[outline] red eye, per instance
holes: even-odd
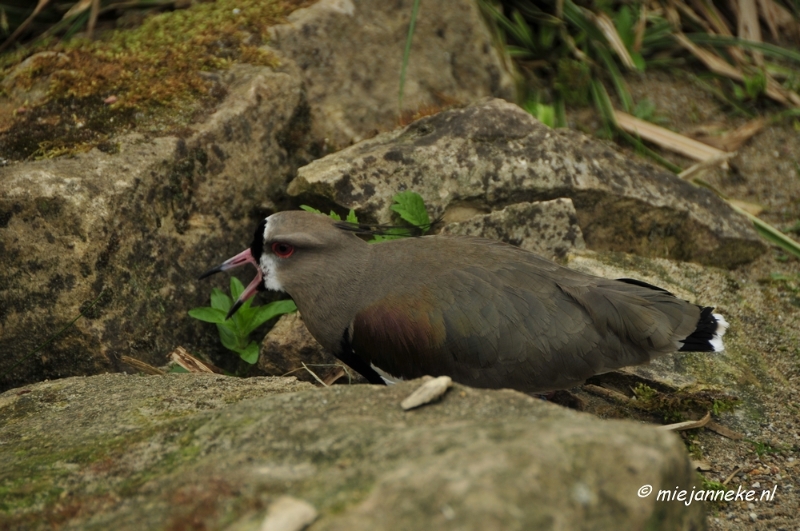
[[[283,258],[287,258],[291,256],[294,251],[294,247],[290,244],[279,242],[274,242],[271,247],[273,251],[278,257]]]

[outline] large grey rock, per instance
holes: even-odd
[[[729,267],[749,262],[766,249],[749,222],[712,193],[638,160],[628,159],[606,145],[575,132],[550,129],[513,104],[500,100],[490,100],[422,119],[404,128],[369,139],[301,168],[289,187],[289,193],[311,201],[319,197],[347,208],[355,208],[365,217],[388,223],[392,195],[407,189],[420,193],[435,216],[467,207],[487,212],[515,203],[569,197],[573,202],[586,245],[591,249],[621,251],[649,256],[673,258]]]
[[[229,94],[211,116],[201,116],[200,123],[177,135],[157,138],[135,134],[107,139],[118,152],[113,154],[95,150],[77,156],[7,165],[0,152],[0,353],[0,390],[22,382],[122,368],[117,359],[124,354],[158,366],[176,345],[219,356],[221,348],[213,326],[202,325],[186,317],[187,309],[207,304],[210,286],[225,286],[226,278],[195,283],[197,274],[246,247],[258,218],[291,205],[284,191],[297,166],[334,147],[394,126],[397,120],[396,93],[411,3],[370,0],[323,1],[291,14],[289,23],[273,29],[273,45],[282,58],[282,71],[238,65],[228,72],[209,73],[215,92]],[[511,86],[473,1],[461,0],[420,9],[406,88],[408,110],[435,103],[437,93],[449,100],[468,101],[489,95],[511,97]],[[25,90],[15,85],[14,77],[35,75],[30,61],[5,78],[6,94],[0,94],[0,143],[20,104],[35,105],[46,96],[47,79],[31,79]],[[83,309],[87,315],[34,357],[22,359],[58,332]]]
[[[703,529],[702,506],[655,500],[659,490],[692,489],[696,480],[679,437],[633,422],[599,420],[511,391],[476,390],[456,385],[437,402],[405,413],[399,405],[421,382],[417,380],[386,388],[363,385],[312,389],[291,379],[239,379],[207,375],[140,377],[118,374],[42,383],[0,394],[0,528],[105,530],[110,529],[258,529],[269,506],[286,494],[310,504],[320,514],[309,530],[462,529]],[[652,485],[653,493],[643,498],[636,494],[643,485]]]
[[[441,234],[472,236],[498,240],[514,245],[548,258],[564,258],[569,251],[585,249],[585,244],[572,201],[566,197],[549,201],[529,203],[525,202],[512,205],[486,215],[475,215],[466,220],[449,223],[443,227]]]
[[[195,282],[201,271],[248,246],[254,218],[275,208],[269,198],[282,190],[294,170],[291,149],[281,140],[304,125],[295,113],[301,99],[300,80],[262,68],[239,66],[228,73],[229,96],[216,112],[186,136],[146,139],[135,134],[119,139],[119,154],[109,154],[96,150],[70,158],[35,161],[0,168],[0,353],[0,388],[27,381],[96,372],[120,367],[116,359],[121,355],[133,356],[153,365],[163,365],[164,355],[178,345],[196,346],[204,328],[185,313],[192,307],[208,304],[209,285]],[[11,366],[55,334],[82,311],[86,313],[65,335],[9,373]]]
[[[510,100],[514,98],[513,81],[504,68],[483,20],[477,2],[465,0],[420,4],[406,75],[403,109],[398,109],[398,94],[402,59],[414,0],[385,1],[381,0],[322,0],[289,15],[288,24],[272,27],[270,44],[303,80],[310,108],[312,138],[321,144],[322,151],[336,150],[380,131],[393,129],[401,113],[445,105],[452,102],[469,102],[481,97],[494,96]]]

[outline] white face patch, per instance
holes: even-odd
[[[276,259],[267,248],[264,248],[260,257],[258,257],[259,267],[263,276],[263,283],[268,290],[283,292],[285,291],[277,278],[276,271]],[[269,220],[270,216],[266,218],[262,241],[267,242],[270,237],[271,230],[274,224],[270,224]]]
[[[277,278],[276,271],[276,258],[267,252],[269,251],[264,251],[259,259],[259,264],[263,277],[263,282],[266,288],[272,291],[284,292],[285,291]]]

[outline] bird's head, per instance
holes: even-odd
[[[336,275],[337,265],[353,259],[358,249],[366,244],[356,236],[352,229],[323,215],[300,211],[286,211],[271,215],[260,222],[255,231],[250,247],[201,275],[200,279],[247,264],[252,264],[257,270],[256,275],[231,308],[225,318],[230,318],[244,302],[260,291],[270,290],[284,292],[293,295],[302,291],[301,284],[323,283]]]

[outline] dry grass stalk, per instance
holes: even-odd
[[[735,152],[748,140],[764,128],[766,121],[762,118],[757,118],[746,123],[735,130],[721,135],[714,136],[701,134],[694,137],[704,143],[720,149],[727,152]]]
[[[625,67],[631,70],[636,70],[635,64],[617,31],[613,21],[609,16],[604,13],[594,13],[585,9],[585,15],[593,21],[595,25],[599,28],[612,48],[616,53]]]
[[[698,175],[710,168],[717,166],[727,167],[727,161],[736,156],[736,152],[732,153],[724,153],[721,155],[707,159],[691,166],[677,175],[682,179],[687,180],[693,179]]]
[[[738,27],[737,31],[739,38],[756,42],[762,42],[762,39],[756,2],[756,0],[738,0],[738,11],[737,15],[738,21]],[[763,66],[763,54],[758,51],[752,51],[752,55],[755,62],[758,66]]]
[[[618,124],[625,131],[637,135],[643,139],[654,143],[660,146],[698,161],[703,161],[725,155],[723,151],[651,123],[639,119],[626,113],[615,110],[615,117]]]
[[[779,38],[781,29],[785,29],[795,35],[800,34],[800,26],[790,11],[773,0],[758,0],[761,14],[770,30],[771,35],[775,39]]]

